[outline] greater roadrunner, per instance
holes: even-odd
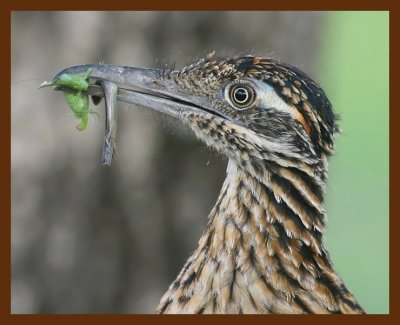
[[[212,54],[201,60],[178,71],[159,69],[148,69],[111,65],[85,65],[68,68],[59,73],[83,74],[91,67],[90,80],[97,83],[110,82],[118,85],[118,100],[140,105],[175,117],[188,125],[201,140],[228,158],[227,176],[217,201],[209,216],[209,220],[196,249],[161,300],[156,313],[365,313],[334,270],[322,239],[324,233],[326,216],[323,205],[323,198],[328,166],[327,157],[334,152],[334,137],[338,129],[330,102],[319,85],[295,67],[269,58],[250,56],[221,59]]]

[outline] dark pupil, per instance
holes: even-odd
[[[235,90],[234,95],[234,99],[239,103],[244,103],[248,98],[248,92],[243,88],[239,88]]]

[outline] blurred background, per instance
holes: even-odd
[[[35,89],[42,81],[51,79],[56,72],[71,65],[101,62],[146,67],[160,67],[176,64],[177,70],[214,50],[220,55],[253,54],[273,57],[297,66],[312,76],[324,88],[341,118],[342,133],[337,139],[337,153],[331,160],[326,202],[329,220],[326,243],[336,269],[368,313],[388,313],[388,222],[389,218],[388,163],[389,124],[388,83],[389,16],[387,12],[13,12],[12,17],[12,251],[12,313],[152,313],[163,294],[195,247],[223,182],[227,162],[198,141],[187,128],[169,119],[130,105],[119,104],[117,156],[110,169],[101,166],[104,122],[103,104],[96,108],[100,115],[92,121],[83,133],[74,129],[77,124],[61,93]]]

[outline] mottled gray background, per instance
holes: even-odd
[[[298,66],[320,80],[315,53],[319,51],[325,13],[311,12],[222,12],[218,13],[202,12],[13,12],[12,20],[12,313],[144,313],[153,312],[161,296],[195,247],[224,178],[226,161],[209,150],[179,123],[132,106],[119,104],[118,153],[111,169],[101,167],[104,122],[103,105],[97,107],[101,117],[94,120],[83,133],[74,128],[78,123],[71,115],[61,93],[35,89],[44,80],[49,80],[58,70],[71,65],[100,62],[149,67],[175,64],[178,69],[213,50],[219,53],[252,53],[274,57]]]

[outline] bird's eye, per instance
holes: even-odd
[[[248,89],[242,88],[236,88],[233,95],[235,102],[242,104],[246,102],[249,98],[249,94],[247,90]]]
[[[254,91],[249,85],[245,84],[239,84],[232,86],[229,93],[230,97],[230,100],[236,109],[245,109],[251,106],[251,105],[254,101],[255,96]]]

